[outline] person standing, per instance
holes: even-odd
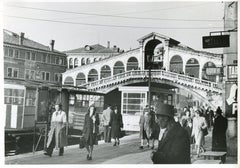
[[[156,109],[157,123],[160,127],[159,141],[158,148],[157,150],[153,150],[153,151],[150,156],[154,164],[190,164],[190,144],[189,137],[187,132],[183,127],[182,129],[181,125],[176,123],[174,119],[174,111],[173,106],[165,104],[160,103],[156,105]]]
[[[151,133],[152,131],[150,138],[152,141],[152,145],[151,149],[154,149],[155,144],[155,140],[158,140],[159,134],[160,129],[157,123],[156,124],[156,119],[154,109],[155,108],[151,107],[150,115],[151,119],[150,126],[152,130]]]
[[[192,133],[192,137],[193,135],[195,139],[195,143],[197,150],[197,157],[199,157],[200,153],[200,152],[204,152],[205,150],[203,144],[204,146],[204,134],[203,130],[206,129],[207,129],[207,124],[205,118],[201,116],[201,112],[198,110],[196,110],[195,113],[195,117],[193,119],[193,124]]]
[[[120,140],[119,140],[121,132],[121,128],[123,128],[122,116],[120,112],[117,107],[114,107],[114,109],[112,113],[111,112],[109,127],[110,125],[111,131],[111,135],[114,140],[114,145],[112,146],[115,146],[120,144]]]
[[[48,135],[47,148],[46,152],[43,154],[50,156],[51,158],[54,147],[57,149],[59,149],[59,156],[63,156],[64,150],[64,146],[68,145],[67,144],[66,125],[66,114],[63,110],[62,112],[62,105],[60,104],[56,104],[55,107],[55,112],[53,112],[51,119],[51,123],[50,130]]]
[[[85,138],[86,144],[86,148],[88,152],[87,156],[87,160],[92,160],[93,146],[95,144],[97,144],[97,136],[99,132],[99,117],[97,113],[96,112],[96,108],[94,106],[90,106],[88,109],[88,111],[85,116],[83,131],[83,137]]]
[[[227,120],[226,118],[222,116],[222,111],[220,107],[218,107],[215,113],[214,123],[213,124],[212,141],[212,151],[225,151],[227,150],[226,139],[226,132],[228,125]]]
[[[149,121],[148,114],[148,110],[149,112],[148,105],[146,105],[146,109],[145,107],[143,111],[141,111],[140,116],[139,124],[140,128],[140,137],[141,143],[139,148],[142,149],[143,149],[144,141],[146,138],[147,140],[147,147],[149,147],[149,139],[151,131],[149,125],[150,119]]]
[[[112,111],[111,106],[109,103],[107,106],[107,109],[104,110],[102,115],[102,119],[104,130],[104,139],[105,143],[110,143],[111,141],[111,129],[109,127],[110,118]]]

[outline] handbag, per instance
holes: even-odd
[[[80,138],[79,145],[80,150],[81,149],[85,147],[86,143],[86,141],[84,137],[82,135]]]
[[[208,135],[208,131],[207,128],[201,129],[202,131],[204,136]]]

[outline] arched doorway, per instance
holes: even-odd
[[[101,69],[100,74],[100,79],[105,78],[111,76],[111,70],[109,66],[108,65],[104,65]]]
[[[188,75],[192,77],[199,78],[199,66],[200,68],[198,60],[194,58],[192,58],[188,60],[186,64],[185,71],[186,75]]]
[[[172,57],[170,61],[170,71],[173,72],[179,73],[183,73],[183,61],[181,57],[182,56],[176,55]]]
[[[68,76],[69,77],[66,77],[64,81],[64,85],[70,85],[74,86],[74,81],[72,77]]]
[[[127,66],[127,71],[132,70],[137,70],[138,68],[138,62],[137,58],[133,57],[132,57],[128,59]]]
[[[124,64],[120,61],[119,61],[115,63],[113,69],[113,75],[125,72],[124,68]]]
[[[145,57],[144,55],[145,63],[145,69],[148,69],[151,64],[151,63],[149,62],[154,61],[154,66],[153,64],[152,69],[161,69],[163,65],[163,60],[162,62],[163,58],[164,48],[161,41],[154,39],[155,40],[150,40],[145,46],[144,51]]]
[[[86,81],[85,74],[83,73],[78,73],[77,77],[76,78],[76,86],[82,85],[82,84],[86,83]]]
[[[92,69],[89,71],[88,78],[88,82],[90,82],[98,80],[98,73],[96,69]]]
[[[216,65],[212,62],[208,61],[210,62],[205,63],[202,70],[202,79],[204,80],[213,81],[211,82],[216,82],[217,73],[221,73],[220,72],[216,72],[217,68],[216,70]]]

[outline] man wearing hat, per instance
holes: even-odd
[[[222,116],[222,111],[220,107],[218,107],[215,113],[214,120],[212,136],[212,151],[225,151],[227,150],[226,139],[226,133],[228,125],[227,120],[226,118]]]
[[[184,128],[181,127],[181,125],[176,123],[174,119],[174,111],[173,106],[167,105],[168,104],[157,103],[156,108],[157,123],[160,127],[159,141],[158,148],[158,149],[153,151],[151,155],[151,158],[154,164],[190,164],[190,143],[189,136],[187,132]]]
[[[66,127],[66,114],[63,110],[62,112],[62,105],[60,104],[56,104],[55,107],[55,112],[53,112],[51,119],[51,125],[50,130],[48,134],[47,149],[45,153],[43,154],[50,156],[51,158],[54,147],[57,149],[59,149],[59,156],[63,156],[64,150],[64,146],[68,145],[67,144]]]

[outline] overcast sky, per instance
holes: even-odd
[[[222,49],[211,49],[207,50],[202,48],[202,36],[207,36],[212,31],[219,31],[223,30],[224,3],[220,1],[169,2],[136,2],[67,2],[49,2],[24,2],[20,1],[13,3],[9,2],[4,4],[3,13],[4,11],[4,28],[17,33],[24,32],[26,37],[48,46],[50,39],[55,39],[55,49],[62,51],[78,48],[87,45],[100,44],[106,46],[108,41],[111,41],[111,46],[115,45],[125,50],[138,47],[137,39],[152,32],[156,32],[163,35],[170,37],[179,41],[183,44],[197,50],[202,50],[212,52],[220,52]]]

